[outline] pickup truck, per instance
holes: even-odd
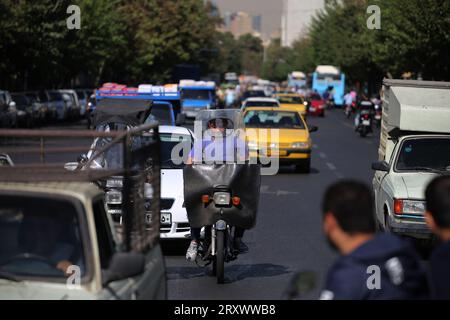
[[[398,234],[428,241],[432,239],[432,235],[424,220],[425,204],[425,190],[429,182],[438,175],[450,174],[450,83],[441,82],[401,80],[384,80],[382,94],[383,112],[378,161],[372,164],[372,168],[375,172],[373,179],[373,187],[377,222],[380,229]]]

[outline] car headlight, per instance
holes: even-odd
[[[395,199],[394,202],[394,213],[397,215],[407,214],[422,215],[424,214],[426,210],[425,201],[417,200]]]
[[[293,143],[292,143],[291,147],[293,148],[297,148],[302,149],[309,148],[309,144],[306,142],[295,142]]]
[[[277,143],[270,143],[269,148],[274,149],[278,149],[279,148],[279,144]]]
[[[230,205],[231,199],[230,193],[226,192],[216,192],[215,194],[214,192],[213,200],[216,205],[222,205],[227,206],[225,205]]]
[[[123,180],[121,179],[108,179],[106,182],[106,187],[109,188],[122,188],[123,186]]]
[[[108,204],[122,204],[122,193],[119,191],[108,191],[105,196],[105,202]]]
[[[302,103],[306,106],[309,104],[307,103],[309,102],[305,101]]]

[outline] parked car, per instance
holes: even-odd
[[[17,111],[17,125],[21,127],[30,128],[34,126],[35,121],[39,121],[39,114],[37,110],[35,110],[32,102],[30,98],[26,94],[22,93],[12,93],[11,96],[16,105]]]
[[[0,127],[7,127],[5,128],[15,127],[17,123],[17,111],[15,102],[13,101],[9,92],[7,91],[1,91],[0,89]]]
[[[84,118],[86,116],[87,106],[89,95],[88,96],[86,90],[80,89],[76,89],[75,91],[77,95],[79,101],[80,107],[80,116]]]
[[[50,98],[51,103],[55,106],[56,114],[56,119],[59,121],[67,120],[69,117],[69,111],[68,106],[61,92],[57,90],[51,90],[47,92]]]
[[[80,102],[78,98],[78,96],[75,90],[64,89],[59,91],[63,94],[63,97],[67,104],[70,105],[69,112],[71,120],[72,119],[79,119],[81,115],[81,107]]]
[[[46,103],[44,103],[40,100],[39,95],[37,92],[24,92],[24,93],[28,98],[32,104],[33,106],[33,110],[35,111],[36,123],[39,125],[45,124],[48,120],[50,118],[50,114],[51,114]]]
[[[52,101],[51,97],[48,91],[42,90],[41,89],[38,93],[40,101],[47,107],[48,111],[48,120],[52,122],[56,120],[57,118],[57,103],[54,101]]]

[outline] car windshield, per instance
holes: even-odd
[[[85,274],[85,269],[82,239],[80,229],[81,224],[77,215],[77,206],[73,203],[63,199],[38,197],[29,195],[9,195],[0,195],[0,272],[20,278],[51,278],[65,280],[65,275],[63,265],[73,265],[79,268],[81,277]]]
[[[268,111],[250,111],[245,114],[244,121],[246,128],[266,128],[289,129],[306,129],[299,115],[295,112]]]
[[[18,95],[14,94],[12,95],[12,99],[16,104],[17,108],[22,109],[28,106],[29,104],[29,102],[26,96],[22,95]]]
[[[184,100],[209,100],[210,98],[210,91],[208,90],[195,90],[183,89],[181,93],[181,98]]]
[[[336,74],[318,73],[317,76],[318,80],[324,80],[329,79],[336,80],[340,80],[341,76],[340,74]]]
[[[295,96],[279,96],[278,99],[280,103],[285,104],[303,104],[303,100],[301,97]]]
[[[429,171],[450,172],[450,138],[421,138],[419,139],[407,139],[402,144],[396,165],[396,170],[403,171]]]
[[[146,121],[147,124],[153,120],[154,120],[158,121],[160,125],[174,125],[172,115],[172,110],[169,105],[153,105],[151,109],[151,115],[154,117],[148,117]]]
[[[161,169],[174,169],[183,168],[189,154],[192,148],[192,140],[190,135],[174,134],[160,134],[161,144]]]
[[[247,101],[245,104],[245,108],[252,107],[278,107],[278,103],[274,101]]]

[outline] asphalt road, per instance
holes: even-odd
[[[329,247],[321,231],[321,198],[327,186],[339,179],[352,178],[371,184],[372,174],[371,163],[377,160],[377,152],[379,136],[378,130],[363,139],[354,131],[352,120],[346,120],[342,110],[332,110],[326,114],[325,118],[310,118],[308,122],[319,127],[319,131],[312,134],[314,147],[313,151],[312,170],[310,174],[298,174],[290,167],[282,167],[277,176],[263,176],[262,181],[259,214],[256,227],[245,234],[244,241],[250,250],[225,266],[226,285],[218,285],[214,277],[209,276],[210,269],[199,268],[193,263],[186,262],[184,256],[188,244],[185,242],[167,243],[163,245],[166,261],[169,299],[234,299],[238,300],[253,299],[280,299],[295,272],[300,271],[314,271],[316,275],[316,290],[300,298],[316,299],[325,280],[326,271],[337,256]]]

